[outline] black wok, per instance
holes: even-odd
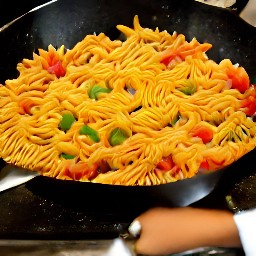
[[[225,58],[229,58],[234,63],[239,63],[247,70],[251,78],[256,77],[256,64],[255,51],[256,29],[241,19],[232,11],[207,5],[190,0],[109,0],[58,0],[58,1],[29,13],[5,28],[0,33],[0,84],[8,79],[17,77],[16,64],[24,58],[32,58],[32,53],[39,48],[47,49],[49,44],[58,47],[64,44],[66,48],[71,48],[87,34],[103,32],[113,39],[119,38],[120,34],[116,28],[117,24],[132,26],[133,17],[137,14],[143,27],[157,28],[171,32],[176,31],[185,35],[188,41],[195,37],[201,42],[209,42],[213,44],[213,48],[208,52],[208,56],[218,62]],[[79,206],[94,211],[96,207],[110,211],[134,211],[138,213],[152,206],[160,205],[177,206],[187,206],[205,197],[221,184],[225,187],[241,175],[254,171],[252,165],[255,158],[255,151],[253,151],[229,167],[212,173],[198,175],[192,178],[164,185],[150,186],[139,186],[131,187],[58,180],[40,176],[27,183],[27,188],[34,192],[67,204]],[[2,160],[2,166],[6,165]]]

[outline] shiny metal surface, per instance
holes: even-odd
[[[0,192],[4,191],[9,189],[20,185],[27,182],[28,181],[39,175],[37,172],[32,172],[23,168],[18,167],[11,165],[6,165],[5,167],[0,170]]]
[[[133,250],[133,243],[125,241],[120,238],[116,238],[112,240],[80,240],[70,241],[61,240],[57,241],[51,240],[33,240],[0,240],[0,247],[1,255],[6,256],[135,256],[136,254]],[[205,248],[198,248],[184,252],[176,254],[172,254],[172,256],[183,256],[196,255],[200,256],[213,255],[236,256],[241,256],[243,255],[241,251],[236,249],[222,248],[215,248],[207,247]]]
[[[61,240],[57,241],[51,240],[43,241],[45,240],[0,240],[0,247],[1,255],[6,256],[57,256],[92,256],[96,255],[105,256],[112,256],[116,255],[121,256],[132,256],[132,254],[122,241],[118,239],[114,239],[112,240],[95,240],[67,241]]]
[[[1,32],[6,29],[14,23],[29,13],[33,12],[37,10],[55,2],[59,0],[52,0],[50,1],[45,3],[34,8],[33,8],[27,12],[18,17],[4,25],[5,26],[0,27],[0,32]]]

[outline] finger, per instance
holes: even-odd
[[[141,224],[138,219],[135,219],[130,225],[128,229],[129,233],[135,238],[136,238],[136,239],[140,237],[141,231]]]

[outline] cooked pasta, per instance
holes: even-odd
[[[96,35],[88,35],[68,51],[63,45],[57,49],[50,45],[47,50],[41,49],[33,55],[33,59],[24,59],[16,66],[19,73],[18,78],[6,80],[4,85],[0,86],[0,157],[7,162],[39,172],[43,175],[59,179],[122,185],[156,185],[193,177],[201,172],[214,171],[229,165],[256,147],[256,127],[251,117],[256,110],[254,86],[250,84],[249,78],[244,68],[225,59],[218,63],[208,58],[206,52],[213,46],[209,43],[201,43],[195,38],[188,42],[183,34],[172,33],[140,27],[138,16],[134,16],[134,29],[121,25],[116,26],[126,37],[124,41],[112,40],[103,33]]]

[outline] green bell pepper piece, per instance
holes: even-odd
[[[96,131],[92,128],[86,125],[85,125],[81,127],[79,131],[80,134],[83,135],[87,135],[95,142],[99,142],[100,140],[99,136],[97,131]]]
[[[88,92],[89,97],[92,99],[98,99],[98,97],[100,93],[110,93],[111,91],[111,89],[102,87],[98,85],[94,85],[96,86],[91,87]]]
[[[196,92],[196,86],[192,84],[187,85],[189,86],[184,86],[184,87],[179,89],[180,91],[187,95],[191,95]]]
[[[122,144],[128,137],[128,134],[127,136],[126,132],[119,128],[116,128],[111,132],[109,140],[111,146],[114,146]]]
[[[59,125],[59,127],[62,129],[60,130],[66,131],[70,129],[72,125],[76,120],[74,116],[72,114],[66,113],[64,115],[63,113],[62,119]]]
[[[71,159],[75,158],[75,156],[67,154],[62,153],[61,156],[63,158],[67,159]]]

